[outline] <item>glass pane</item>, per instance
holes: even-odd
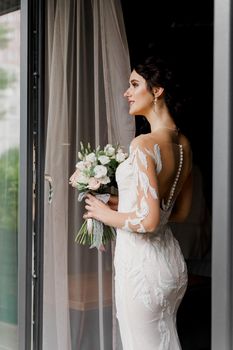
[[[17,254],[18,248],[18,207],[19,141],[20,107],[19,97],[20,93],[20,11],[16,11],[7,13],[7,8],[0,17],[0,350],[6,349],[11,350],[18,349],[17,338],[17,332],[18,282],[18,258]],[[7,1],[6,6],[11,2]]]

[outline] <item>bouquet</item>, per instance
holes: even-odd
[[[99,145],[96,149],[92,149],[89,142],[85,148],[82,142],[80,142],[81,149],[78,153],[78,158],[79,160],[76,165],[76,170],[70,178],[69,184],[79,191],[78,201],[82,201],[86,194],[90,193],[106,204],[109,200],[112,187],[117,187],[115,176],[116,170],[119,164],[123,162],[127,158],[128,154],[123,152],[123,148],[118,145],[114,146],[111,144],[107,144],[102,150]],[[104,245],[109,241],[115,238],[116,233],[115,229],[102,223],[97,220],[88,218],[83,223],[76,236],[75,241],[80,244],[87,245],[91,248],[95,247],[100,250],[104,250]]]

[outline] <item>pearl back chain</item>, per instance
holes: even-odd
[[[172,202],[173,197],[175,192],[176,187],[179,179],[183,164],[183,148],[181,144],[179,145],[180,149],[180,154],[179,165],[177,173],[173,184],[170,191],[169,197],[166,204],[165,203],[163,199],[162,201],[162,206],[164,210],[168,210],[169,209]]]

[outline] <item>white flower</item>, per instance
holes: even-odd
[[[99,179],[97,180],[96,178],[92,177],[89,179],[88,186],[88,188],[92,190],[96,190],[100,187],[101,183]]]
[[[72,175],[69,180],[69,183],[74,187],[78,186],[77,185],[78,179],[79,174],[80,176],[80,171],[78,168]]]
[[[76,168],[80,170],[81,170],[81,171],[85,169],[84,161],[79,161],[78,163],[77,161]]]
[[[77,179],[76,177],[78,183],[84,184],[88,184],[89,180],[89,177],[81,173],[79,175],[78,173]]]
[[[118,151],[117,155],[116,153],[116,161],[120,163],[124,161],[125,160],[127,155],[121,151]]]
[[[86,161],[94,163],[96,161],[96,157],[94,153],[93,152],[89,154],[86,156]]]
[[[115,150],[114,148],[111,144],[107,144],[104,149],[104,153],[105,152],[107,156],[113,156],[115,152]]]
[[[89,161],[80,161],[76,164],[76,168],[82,171],[91,167],[91,162]]]
[[[105,176],[98,179],[102,185],[103,183],[104,185],[109,183],[110,182],[110,178],[107,176]]]
[[[105,156],[106,155],[102,155],[98,157],[98,159],[100,162],[100,163],[104,165],[109,163],[110,161],[109,157]]]
[[[95,177],[96,178],[98,179],[103,177],[107,175],[107,168],[105,166],[101,165],[96,165],[94,169]]]

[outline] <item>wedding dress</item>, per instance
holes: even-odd
[[[122,229],[117,229],[117,236],[114,260],[115,274],[115,293],[117,316],[119,323],[121,338],[124,350],[177,350],[181,348],[176,329],[176,313],[187,286],[187,271],[185,262],[178,243],[174,237],[168,224],[168,220],[175,200],[174,194],[183,163],[183,150],[181,145],[172,144],[172,147],[178,147],[180,163],[177,172],[167,203],[162,202],[160,212],[160,223],[154,233],[146,233],[144,222],[149,214],[151,202],[158,200],[156,188],[151,185],[153,173],[148,172],[149,164],[154,161],[155,175],[161,173],[162,163],[159,144],[155,144],[152,148],[142,147],[130,148],[129,157],[117,167],[116,178],[118,184],[119,198],[118,212],[135,212],[134,216],[129,218]]]

